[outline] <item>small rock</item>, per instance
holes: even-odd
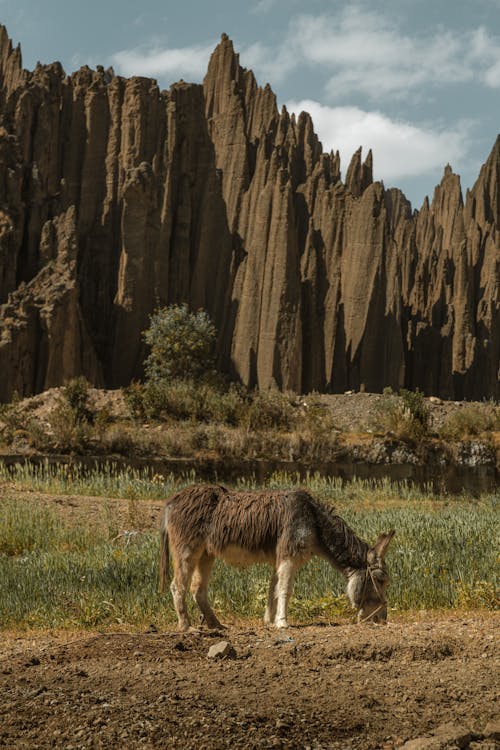
[[[488,739],[500,740],[500,721],[490,721],[486,726],[484,732],[484,736]]]
[[[208,658],[213,659],[223,659],[225,658],[232,659],[236,658],[236,652],[235,650],[229,641],[220,641],[220,642],[211,646],[208,652]]]
[[[440,739],[445,745],[455,745],[460,748],[464,748],[468,745],[472,738],[472,733],[467,729],[460,725],[448,724],[441,725],[433,731],[433,735]]]
[[[288,722],[281,719],[277,719],[275,723],[276,728],[279,729],[286,729],[289,727],[289,723]]]
[[[408,741],[401,746],[401,750],[444,750],[447,748],[466,748],[470,742],[473,736],[471,732],[463,727],[452,724],[443,724],[432,731],[432,736],[416,738]]]

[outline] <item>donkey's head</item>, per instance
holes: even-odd
[[[352,606],[358,610],[358,622],[366,621],[386,623],[387,617],[386,592],[390,581],[384,559],[388,546],[396,531],[393,530],[385,534],[380,535],[373,547],[369,549],[367,556],[367,567],[365,568],[351,570],[348,574],[347,594]]]

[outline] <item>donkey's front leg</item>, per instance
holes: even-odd
[[[274,569],[271,576],[269,587],[267,603],[264,616],[264,622],[267,626],[273,624],[276,616],[276,607],[277,603],[276,598],[276,589],[278,578],[276,570]]]
[[[277,586],[277,602],[275,622],[276,628],[284,628],[288,627],[287,618],[287,612],[289,599],[292,591],[294,574],[299,566],[292,558],[287,558],[278,564],[277,575],[278,579]]]

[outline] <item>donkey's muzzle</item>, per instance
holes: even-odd
[[[364,607],[358,611],[358,623],[369,622],[379,624],[387,624],[387,607],[385,604],[370,608],[366,608]]]

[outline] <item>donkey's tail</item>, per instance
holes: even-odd
[[[169,580],[169,547],[168,536],[165,520],[163,517],[162,522],[160,536],[160,550],[159,573],[159,587],[162,594],[166,592]]]

